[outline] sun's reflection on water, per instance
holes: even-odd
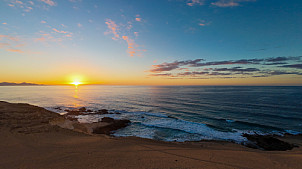
[[[73,96],[74,100],[73,98],[73,103],[72,103],[74,107],[80,107],[81,106],[80,102],[79,93],[79,89],[77,85],[75,85],[73,92]]]
[[[77,99],[79,98],[78,93],[78,88],[79,87],[75,86],[74,93],[73,97]]]

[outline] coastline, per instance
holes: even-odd
[[[20,104],[0,102],[0,133],[1,137],[0,146],[1,150],[0,157],[0,168],[297,168],[302,165],[302,151],[301,147],[286,151],[264,151],[256,149],[252,149],[238,144],[220,141],[207,141],[178,143],[176,142],[165,142],[132,137],[123,138],[111,137],[103,134],[95,135],[90,135],[58,127],[50,124],[49,122],[57,118],[62,119],[62,116],[39,107],[26,104]],[[296,143],[301,145],[301,137],[295,137],[288,136],[279,139],[292,140]]]

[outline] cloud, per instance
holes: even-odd
[[[51,35],[47,33],[41,33],[40,35],[42,36],[39,38],[34,38],[34,41],[37,42],[46,42],[50,41],[54,42],[57,41],[56,38]]]
[[[225,7],[223,8],[228,7],[234,7],[239,6],[241,5],[238,3],[242,2],[252,2],[257,0],[219,0],[215,2],[210,3],[212,4],[211,5],[219,7]]]
[[[259,72],[261,74],[259,75],[252,76],[255,77],[267,77],[271,76],[284,75],[302,75],[302,72],[292,71],[288,71],[272,70],[268,70]]]
[[[201,26],[206,26],[210,25],[210,22],[206,22],[205,20],[199,20],[198,25]]]
[[[81,0],[69,0],[69,1],[74,3],[83,1]]]
[[[43,20],[40,22],[44,24],[47,22]]]
[[[274,62],[270,63],[266,63],[263,65],[283,65],[288,63],[286,62]]]
[[[69,32],[64,31],[60,31],[54,28],[51,30],[53,30],[58,33],[62,33],[65,34]]]
[[[238,67],[235,67],[231,68],[216,68],[212,70],[217,71],[223,71],[238,72],[251,72],[260,71],[259,69],[255,68],[246,68]]]
[[[216,72],[212,72],[207,75],[214,76],[219,76],[232,75],[232,73],[226,73]]]
[[[152,74],[149,76],[171,76],[173,74],[169,73],[164,73],[160,74]]]
[[[11,45],[8,43],[0,43],[0,49],[6,47]]]
[[[109,27],[109,31],[108,32],[104,32],[106,33],[104,34],[111,33],[115,36],[111,39],[116,40],[120,37],[118,33],[118,27],[116,23],[110,19],[106,19],[106,20],[105,24],[106,22],[108,29]]]
[[[191,72],[187,72],[179,73],[175,76],[190,76],[203,75],[207,75],[210,73],[208,72],[202,72],[195,71]]]
[[[275,75],[282,75],[291,74],[302,75],[302,73],[297,72],[293,72],[279,71],[271,71],[266,74]]]
[[[221,0],[214,3],[211,3],[212,5],[220,7],[232,7],[239,6],[239,3],[233,1],[229,1]]]
[[[56,4],[54,1],[50,0],[40,0],[40,1],[45,3],[51,6],[55,6]]]
[[[281,62],[279,61],[297,61],[301,59],[302,57],[302,56],[293,57],[289,56],[290,57],[279,57],[263,59],[246,59],[236,60],[222,61],[218,61],[202,63],[197,63],[193,65],[190,66],[195,67],[211,66],[218,65],[232,65],[239,64],[237,65],[244,64],[242,65],[252,64],[273,65],[277,63],[280,64]],[[270,63],[267,63],[268,62]]]
[[[50,42],[58,43],[59,44],[58,42],[63,42],[61,41],[67,40],[71,38],[73,34],[74,33],[66,31],[55,29],[57,28],[51,28],[50,26],[46,26],[52,31],[47,32],[43,31],[39,31],[39,37],[33,38],[34,42],[42,42],[47,45]]]
[[[5,23],[1,23],[4,25],[8,24],[4,22]]]
[[[179,61],[175,61],[170,63],[165,62],[161,64],[153,65],[151,69],[146,72],[151,72],[150,76],[181,77],[196,77],[200,78],[200,76],[216,77],[217,76],[220,78],[234,78],[257,77],[266,77],[280,75],[302,75],[302,72],[298,71],[285,71],[275,70],[279,67],[291,68],[298,69],[302,69],[302,64],[292,64],[288,65],[287,62],[283,62],[281,61],[297,62],[301,61],[302,56],[294,57],[291,56],[287,57],[274,57],[258,59],[245,59],[235,60],[223,61],[201,62],[206,60],[200,59]],[[229,67],[220,67],[223,65],[241,65],[243,66]],[[248,65],[253,65],[258,67],[244,67]],[[204,68],[200,71],[202,67],[208,67]],[[275,65],[280,65],[282,66],[273,66]],[[283,66],[282,64],[287,64]]]
[[[0,40],[4,39],[4,38],[8,39],[12,41],[15,41],[16,42],[21,40],[19,38],[7,35],[0,35]]]
[[[17,37],[15,37],[7,35],[0,35],[0,39],[2,42],[0,44],[0,49],[6,49],[6,51],[15,52],[22,53],[24,52],[18,49],[16,49],[16,48],[24,46],[24,44],[20,44],[20,39]]]
[[[65,34],[64,37],[72,37],[72,35],[73,33],[66,31],[61,30],[61,31],[55,28],[53,28],[51,29],[57,33],[61,34]],[[47,37],[45,38],[47,39],[39,38],[35,39],[35,41],[45,41],[46,39],[50,40],[50,39],[54,39],[54,37],[53,37],[48,34],[43,34],[41,35],[45,35],[44,38]],[[58,41],[62,41],[62,39],[60,40],[60,38],[57,38],[57,42]]]
[[[81,24],[79,23],[76,25],[80,28],[84,25]]]
[[[16,0],[15,3],[22,4],[23,4],[23,2],[18,0]]]
[[[9,0],[9,2],[8,6],[15,8],[19,8],[21,10],[25,12],[31,12],[34,8],[47,9],[47,6],[56,6],[56,2],[55,2],[52,0],[41,0],[31,1],[25,0],[27,1],[13,0]],[[24,16],[25,14],[23,13],[22,15]]]
[[[201,67],[206,66],[223,65],[227,65],[244,64],[260,64],[261,61],[263,61],[263,59],[240,59],[242,60],[238,60],[232,61],[234,60],[226,61],[217,61],[211,62],[201,63],[197,63],[190,66],[192,67]]]
[[[152,74],[149,76],[157,76],[161,77],[159,76],[168,77],[166,76],[172,77],[176,77],[174,78],[181,77],[192,77],[209,76],[225,76],[232,75],[232,73],[218,72],[212,72],[196,71],[192,71],[188,72],[184,72],[175,74],[169,73],[164,73]]]
[[[141,56],[141,53],[147,51],[143,49],[139,49],[140,46],[135,43],[134,39],[129,36],[127,36],[127,33],[131,31],[129,30],[133,27],[132,26],[131,22],[127,22],[127,25],[121,25],[121,27],[118,26],[115,22],[110,19],[106,19],[106,22],[105,22],[109,30],[104,33],[105,35],[110,33],[114,35],[112,38],[114,40],[123,40],[127,42],[128,47],[127,52],[131,57],[136,56]],[[139,36],[138,35],[138,32],[134,32],[132,35],[132,37],[134,33],[135,37]],[[130,24],[130,28],[129,26]]]
[[[200,62],[205,60],[203,59],[197,59],[193,61],[192,60],[180,61],[175,61],[171,63],[164,63],[156,65],[153,65],[153,67],[150,71],[150,72],[154,72],[169,71],[179,68],[180,66],[184,66],[187,65],[190,67],[201,67],[210,66],[229,65],[265,65],[269,64],[273,65],[277,63],[280,64],[282,63],[278,62],[282,60],[291,61],[295,61],[300,60],[302,56],[297,56],[299,57],[279,57],[263,59],[244,59],[236,60],[218,61],[208,62],[200,63]],[[243,69],[239,69],[238,66],[236,70],[239,70],[244,71]],[[253,70],[251,69],[246,69],[249,70]]]
[[[148,71],[151,72],[158,72],[169,71],[174,70],[180,67],[181,66],[190,65],[194,65],[201,61],[203,61],[203,59],[197,59],[193,60],[179,61],[177,61],[170,63],[165,63],[167,62],[157,65],[152,65],[153,68],[150,70]]]
[[[292,65],[288,65],[278,66],[280,67],[291,68],[302,69],[302,64],[290,64]]]
[[[46,38],[44,37],[40,37],[42,38],[36,38],[35,41],[39,41],[42,42],[46,41]]]
[[[128,48],[133,48],[134,44],[135,45],[133,40],[131,39],[127,36],[122,36],[123,39],[127,42],[128,46]]]
[[[17,49],[7,49],[7,51],[20,53],[24,53],[24,51]]]
[[[137,14],[135,20],[139,22],[143,21],[142,20],[142,18],[140,17],[141,16]]]
[[[26,12],[29,12],[34,9],[31,7],[25,7],[27,8],[23,10]]]
[[[200,5],[204,5],[204,0],[188,0],[190,1],[186,4],[189,6]]]
[[[127,51],[130,56],[133,57],[136,52],[136,48],[135,50],[134,47],[136,44],[135,44],[133,39],[131,39],[127,36],[122,36],[122,39],[126,41],[128,45],[128,50]]]
[[[11,7],[19,8],[25,12],[31,12],[29,11],[33,10],[34,3],[31,1],[24,2],[17,0],[11,0],[9,4],[7,5]]]
[[[296,60],[300,60],[302,57],[302,56],[293,57],[291,56],[289,57],[278,57],[265,59],[265,61],[270,62],[280,62],[285,61]]]

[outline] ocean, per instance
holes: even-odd
[[[225,140],[239,143],[247,140],[242,135],[243,133],[258,134],[282,134],[286,133],[297,134],[302,133],[302,87],[260,86],[116,86],[94,85],[81,85],[76,88],[75,86],[0,86],[0,100],[16,103],[27,103],[39,106],[58,113],[64,113],[66,109],[73,109],[83,107],[94,110],[105,109],[118,113],[102,115],[81,115],[77,117],[80,122],[97,122],[103,117],[111,117],[117,119],[128,119],[132,122],[128,127],[115,131],[113,135],[119,137],[133,136],[158,140],[183,142],[184,141],[215,140]],[[59,106],[62,110],[55,109]]]

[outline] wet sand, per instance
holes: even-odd
[[[178,168],[263,168],[300,168],[302,165],[302,147],[287,151],[265,151],[249,148],[233,143],[213,141],[208,141],[185,143],[170,143],[132,137],[126,138],[116,138],[103,135],[90,135],[73,131],[48,124],[54,119],[63,118],[62,116],[38,107],[26,104],[13,104],[5,102],[0,102],[0,168],[105,168]],[[282,138],[296,143],[295,144],[301,145],[301,137]]]

